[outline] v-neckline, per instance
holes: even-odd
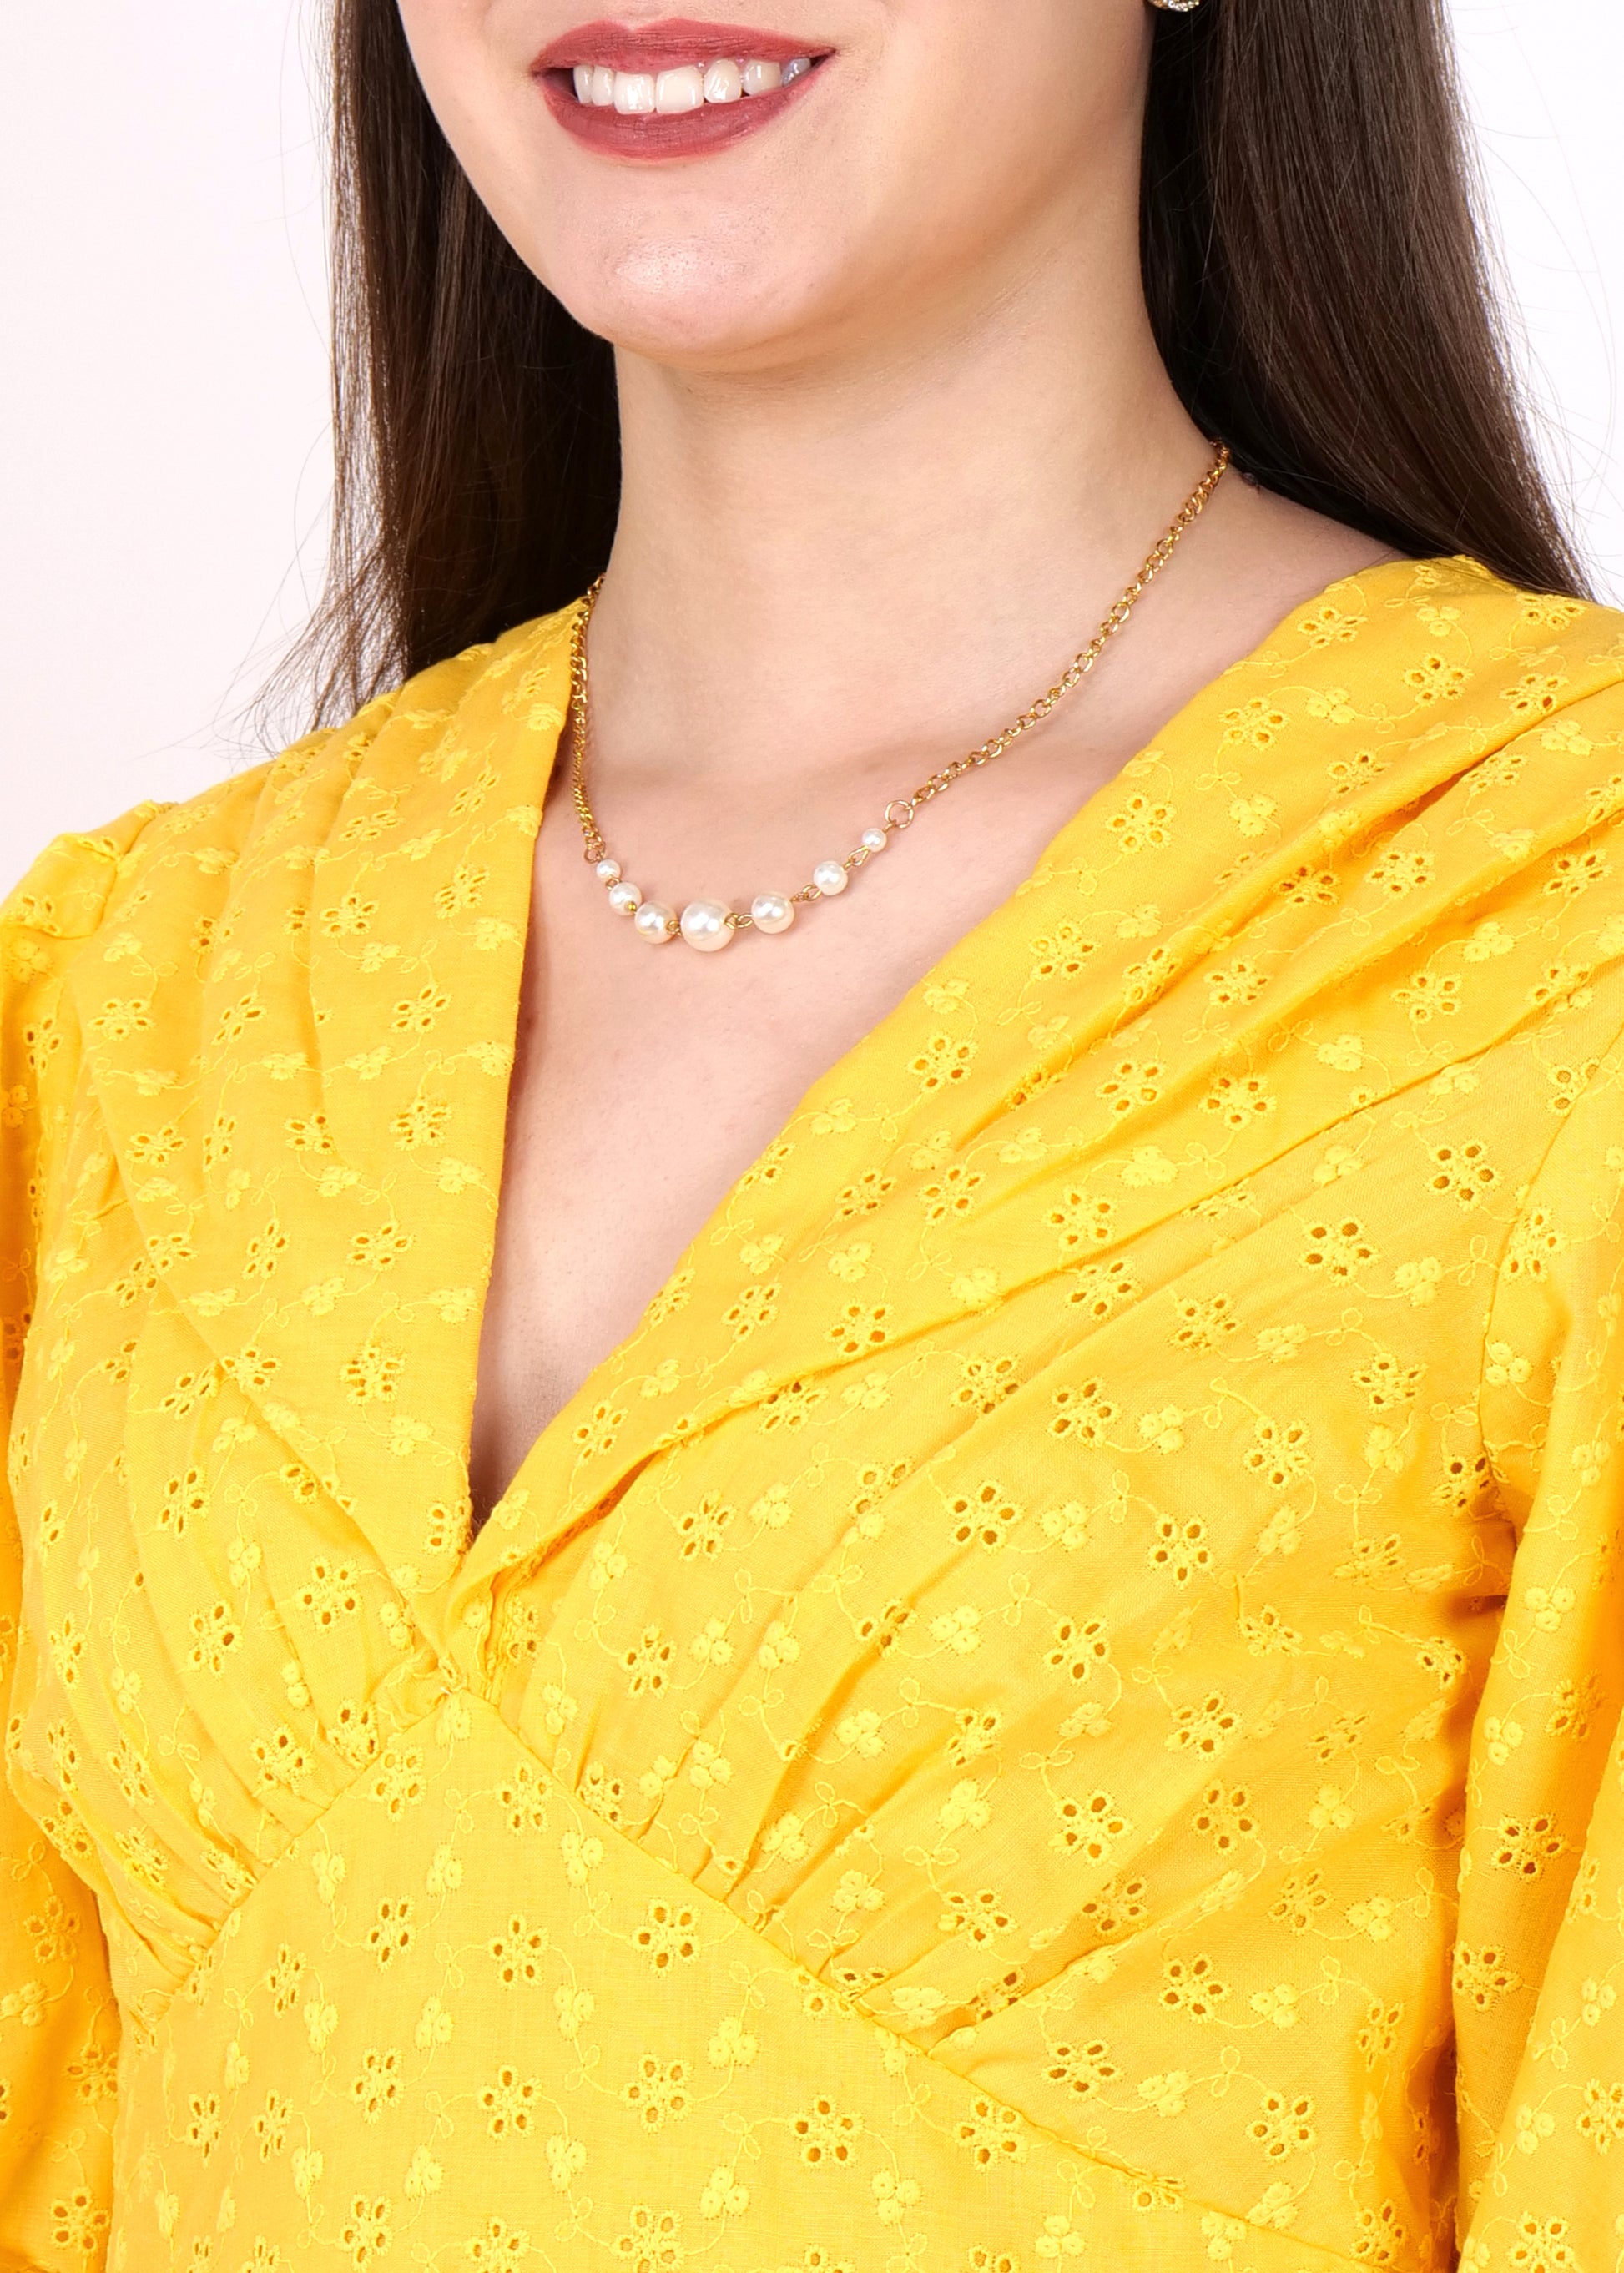
[[[572,1395],[536,1435],[510,1480],[465,1544],[447,1585],[456,1603],[463,1603],[518,1557],[503,1518],[524,1504],[546,1465],[600,1397],[651,1313],[668,1302],[695,1250],[703,1246],[789,1130],[844,1090],[861,1090],[863,1068],[915,1014],[921,1001],[957,962],[975,955],[1009,925],[1017,904],[1055,868],[1066,866],[1101,824],[1104,809],[1138,768],[1152,758],[1177,769],[1202,745],[1197,726],[1236,678],[1264,663],[1293,622],[1314,611],[1335,608],[1339,596],[1357,590],[1366,604],[1377,591],[1425,570],[1465,566],[1477,576],[1485,572],[1468,555],[1382,562],[1337,579],[1293,604],[1263,638],[1202,685],[1162,725],[1154,737],[1089,794],[1055,830],[1021,883],[958,938],[877,1021],[810,1082],[781,1126],[692,1234],[669,1277],[624,1338],[590,1369]],[[482,1292],[469,1325],[467,1421],[463,1451],[465,1480],[484,1324],[497,1231],[493,1211]],[[533,853],[526,871],[517,981],[508,1005],[508,1039],[516,1044],[524,959],[534,915],[535,866]],[[497,1126],[492,1181],[500,1196],[506,1161],[512,1072]],[[542,761],[532,791],[537,806],[544,806],[562,735],[561,726]],[[573,624],[577,602],[565,618]]]

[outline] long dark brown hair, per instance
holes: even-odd
[[[1515,583],[1544,591],[1583,592],[1583,566],[1540,471],[1492,291],[1451,47],[1439,0],[1207,0],[1198,12],[1158,16],[1144,145],[1142,248],[1147,303],[1166,366],[1193,420],[1267,486],[1417,557],[1466,551]],[[383,685],[578,596],[606,562],[618,508],[620,467],[613,358],[525,269],[478,201],[432,116],[410,57],[395,0],[333,0],[336,478],[331,583],[297,663],[317,677],[320,715],[332,716]]]

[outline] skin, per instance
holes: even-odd
[[[1004,725],[1065,668],[1212,461],[1154,351],[1138,265],[1138,158],[1154,19],[1143,0],[738,0],[717,13],[835,55],[776,124],[712,155],[642,164],[582,148],[550,116],[530,72],[538,51],[595,13],[591,0],[402,0],[402,15],[431,103],[477,191],[526,264],[617,353],[626,468],[622,515],[593,629],[592,800],[613,850],[650,898],[748,901],[763,888],[797,889],[819,858],[842,856],[891,798]],[[1025,878],[1054,834],[1217,674],[1328,583],[1392,556],[1384,546],[1229,476],[1082,690],[1009,754],[953,788],[836,904],[808,910],[786,935],[742,938],[718,956],[650,947],[610,912],[587,865],[560,765],[540,831],[492,1277],[485,1312],[469,1467],[477,1519],[500,1497],[538,1435],[634,1326],[688,1243],[807,1091]],[[637,27],[675,11],[654,0],[625,0],[616,20]]]

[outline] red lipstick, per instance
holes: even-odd
[[[635,161],[670,160],[707,154],[763,130],[805,97],[832,51],[827,47],[741,25],[673,17],[633,28],[607,19],[585,24],[554,41],[536,58],[531,71],[554,118],[575,139],[598,153]],[[814,67],[782,87],[681,112],[625,115],[610,107],[583,102],[575,91],[575,71],[579,66],[650,76],[726,59],[786,64],[797,57],[808,59]]]
[[[572,69],[579,64],[599,64],[618,71],[655,72],[725,57],[785,62],[798,56],[826,54],[829,49],[748,26],[673,17],[633,28],[607,19],[585,24],[556,40],[535,59],[535,72]]]

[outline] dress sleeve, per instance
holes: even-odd
[[[118,2026],[95,1901],[0,1781],[0,2273],[89,2273],[103,2262],[109,2222]],[[59,840],[0,910],[0,1438],[7,1439],[34,1294],[34,1245],[52,1175],[53,1138],[72,1094],[76,1058],[72,1016],[64,1001],[67,967],[96,927],[121,859],[154,809],[144,807],[102,837]],[[8,1737],[21,1587],[21,1549],[14,1505],[0,1473],[0,1691]]]
[[[1612,2273],[1624,2245],[1624,1046],[1614,1046],[1559,1123],[1539,1173],[1524,1194],[1501,1260],[1490,1320],[1482,1398],[1485,1433],[1502,1505],[1517,1534],[1512,1578],[1470,1750],[1455,1972],[1463,2266],[1476,2273]]]

